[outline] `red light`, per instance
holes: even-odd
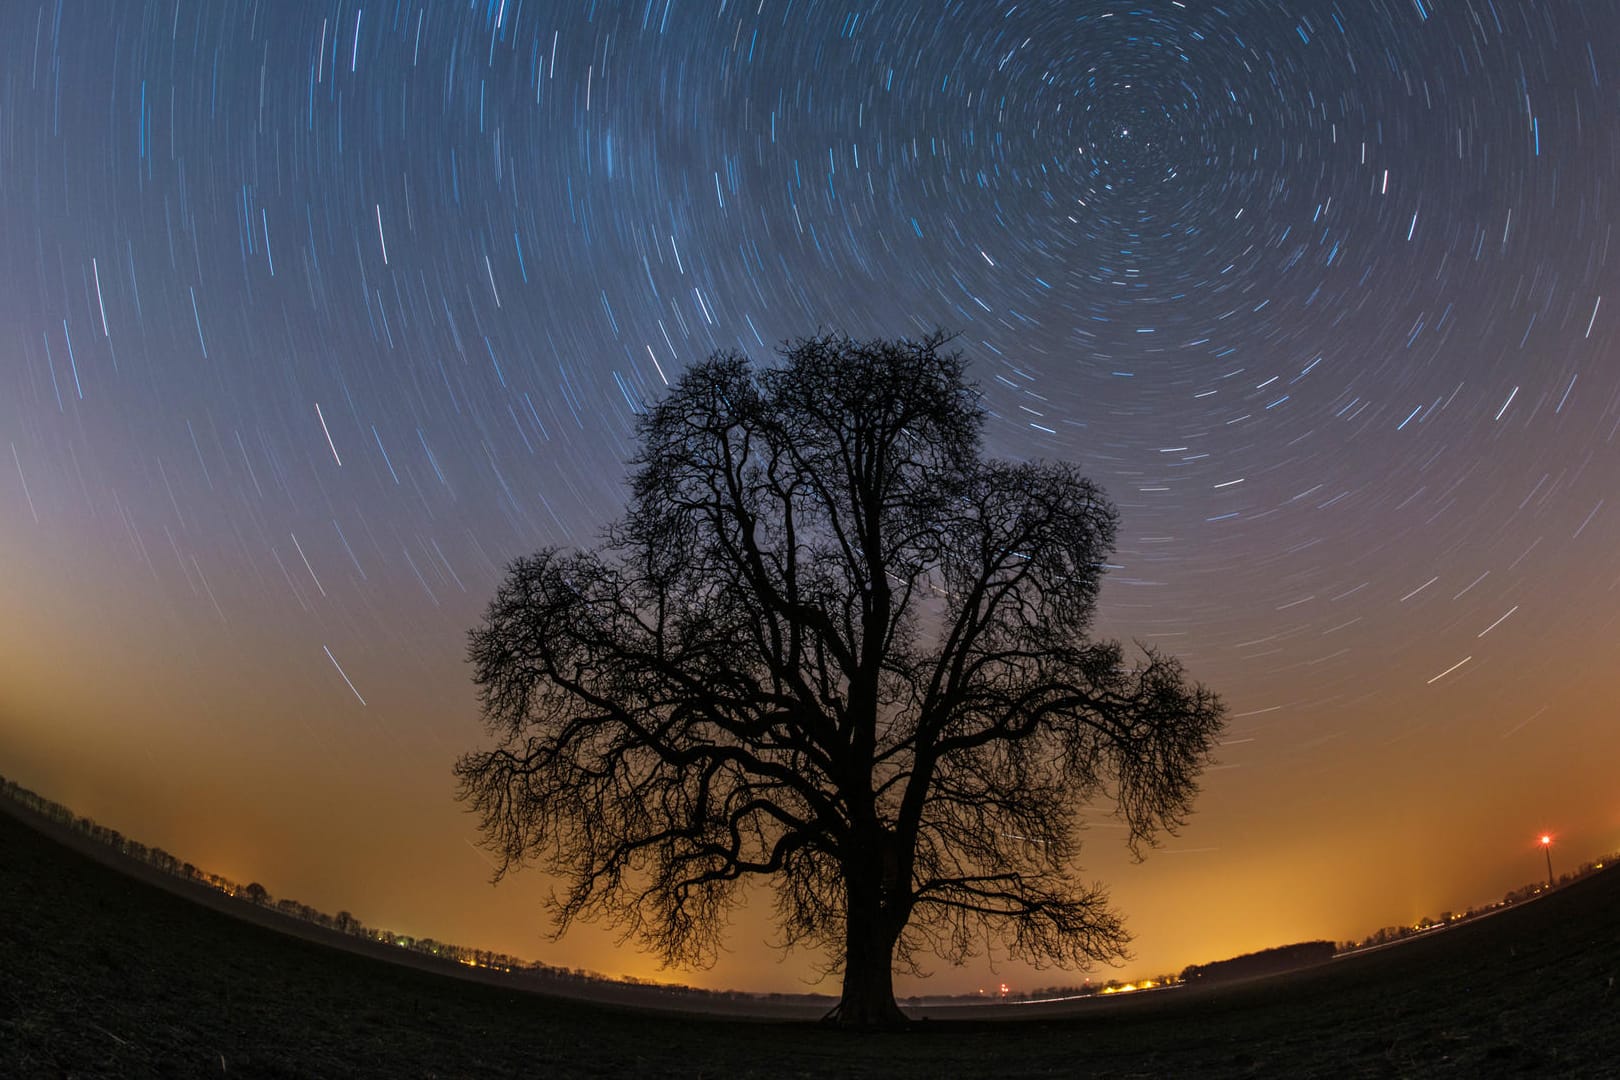
[[[1550,835],[1545,835],[1545,834],[1541,836],[1540,841],[1543,845],[1548,845],[1551,843],[1551,839]]]

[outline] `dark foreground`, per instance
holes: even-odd
[[[1007,1077],[1620,1075],[1620,871],[1604,871],[1547,898],[1407,944],[1276,979],[1097,1003],[1061,1019],[924,1023],[899,1034],[852,1036],[802,1024],[631,1012],[461,981],[285,936],[203,907],[97,864],[0,811],[0,1076],[239,1077],[712,1076]]]

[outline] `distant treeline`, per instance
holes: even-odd
[[[1501,900],[1473,906],[1463,912],[1446,911],[1435,917],[1425,916],[1414,924],[1387,926],[1359,941],[1349,941],[1340,946],[1340,954],[1377,947],[1472,920],[1542,895],[1552,890],[1554,886],[1546,880],[1539,880],[1506,892]],[[1620,853],[1580,864],[1573,871],[1558,875],[1557,884],[1559,888],[1620,862]]]
[[[1181,974],[1182,981],[1189,984],[1210,983],[1277,974],[1326,962],[1332,959],[1336,950],[1334,941],[1318,940],[1285,945],[1206,964],[1188,966]]]
[[[713,999],[821,1000],[821,994],[752,994],[736,991],[712,991],[627,977],[615,979],[584,969],[571,969],[370,927],[345,910],[333,916],[290,898],[274,898],[258,881],[243,885],[202,869],[157,847],[149,847],[1,776],[0,795],[46,818],[172,876],[207,887],[250,904],[341,933],[468,966],[543,979],[616,986],[634,985]],[[1409,926],[1387,926],[1364,940],[1346,942],[1340,947],[1329,941],[1301,942],[1184,969],[1179,979],[1165,975],[1135,983],[1110,980],[1104,983],[1013,991],[1002,985],[998,992],[955,995],[923,995],[905,999],[910,1004],[934,1004],[998,999],[1011,1002],[1123,992],[1186,983],[1209,983],[1278,973],[1323,962],[1336,954],[1382,945],[1487,914],[1546,892],[1551,886],[1543,880],[1509,891],[1499,903],[1486,904],[1457,915],[1449,911]],[[1620,854],[1583,864],[1558,879],[1559,887],[1620,861]]]
[[[243,885],[200,868],[160,848],[148,846],[85,817],[6,778],[0,777],[0,795],[39,815],[171,876],[206,887],[246,903],[340,933],[471,967],[552,981],[621,986],[645,986],[675,993],[720,998],[751,996],[725,991],[713,991],[630,978],[615,979],[583,969],[573,969],[520,959],[506,954],[462,946],[370,927],[345,910],[332,915],[290,898],[275,898],[258,881]],[[774,998],[799,995],[770,995]]]

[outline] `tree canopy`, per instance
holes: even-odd
[[[1069,464],[982,459],[983,410],[959,358],[940,336],[895,341],[823,336],[791,343],[770,367],[724,352],[692,367],[641,420],[626,512],[594,550],[547,549],[513,562],[468,647],[486,725],[498,744],[459,759],[460,796],[477,814],[500,875],[533,862],[560,879],[552,901],[559,935],[576,919],[601,919],[678,965],[711,963],[740,890],[755,879],[772,885],[783,945],[817,948],[844,980],[834,1020],[863,1027],[898,1022],[891,972],[931,954],[956,963],[988,947],[1036,963],[1078,967],[1122,957],[1129,937],[1101,888],[1076,879],[1081,808],[1110,803],[1133,853],[1184,822],[1224,715],[1218,697],[1186,678],[1178,661],[1149,648],[1130,660],[1119,643],[1089,637],[1118,515],[1101,490]]]

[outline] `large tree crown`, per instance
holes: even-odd
[[[504,870],[537,860],[567,883],[556,903],[560,931],[576,916],[605,916],[679,962],[711,957],[740,882],[761,875],[774,883],[785,942],[818,944],[838,958],[856,910],[876,912],[903,960],[925,951],[960,960],[987,938],[1028,959],[1077,963],[1121,954],[1126,935],[1098,889],[1072,883],[1079,805],[1108,796],[1134,849],[1183,822],[1223,717],[1215,695],[1185,681],[1176,661],[1150,651],[1132,665],[1117,644],[1087,638],[1118,518],[1102,492],[1071,465],[982,459],[983,406],[943,338],[863,342],[827,335],[792,343],[773,367],[725,352],[689,369],[641,421],[627,511],[594,552],[546,551],[514,563],[469,646],[486,722],[502,744],[458,763],[463,797],[481,814],[486,841]]]

